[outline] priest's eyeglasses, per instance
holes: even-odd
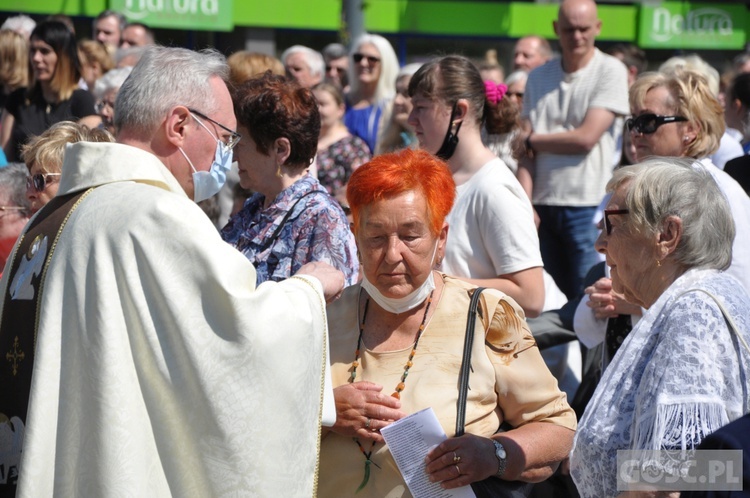
[[[27,177],[26,182],[26,186],[27,190],[33,190],[37,192],[42,192],[52,182],[48,179],[52,177],[58,177],[62,175],[59,173],[40,173]]]
[[[645,134],[653,134],[661,126],[668,123],[677,122],[682,122],[687,121],[687,118],[680,116],[663,116],[650,113],[651,114],[643,114],[634,118],[630,118],[625,121],[625,125],[630,132],[634,130],[638,133]]]
[[[612,215],[623,215],[629,213],[629,209],[614,209],[612,210],[604,210],[604,221],[606,233],[607,235],[611,235],[612,229],[612,225],[609,218]]]
[[[192,108],[188,108],[188,111],[197,116],[210,122],[219,127],[230,134],[230,136],[228,140],[224,142],[225,146],[229,148],[230,150],[234,148],[241,139],[241,135],[218,122],[210,118],[204,114]]]

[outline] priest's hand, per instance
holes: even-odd
[[[327,263],[319,261],[314,261],[304,265],[298,270],[297,275],[308,275],[314,277],[320,281],[322,285],[326,302],[330,303],[339,297],[343,291],[345,282],[344,274]]]
[[[379,431],[394,421],[404,417],[407,414],[399,410],[401,404],[399,400],[382,392],[382,386],[374,383],[362,381],[343,385],[334,389],[334,396],[336,407],[336,423],[330,430],[342,435],[380,442],[384,441]]]

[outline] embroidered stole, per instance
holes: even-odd
[[[5,292],[3,312],[0,323],[0,421],[0,496],[14,496],[18,477],[18,466],[21,455],[29,400],[41,298],[46,270],[59,237],[70,215],[78,205],[93,189],[55,198],[47,204],[28,227],[11,258],[12,263],[8,269],[7,288]]]

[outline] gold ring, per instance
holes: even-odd
[[[461,457],[457,455],[455,451],[454,452],[453,463],[456,464],[460,462],[461,461]]]
[[[454,465],[454,466],[456,469],[458,474],[457,477],[461,475],[460,469],[459,469],[458,465]]]
[[[371,418],[367,417],[366,420],[364,428],[369,429],[371,424]]]

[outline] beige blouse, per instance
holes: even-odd
[[[576,418],[541,356],[519,306],[502,292],[488,289],[483,292],[480,304],[482,328],[476,331],[472,354],[473,371],[470,376],[465,432],[490,437],[505,420],[515,427],[534,421],[544,421],[572,429],[576,429]],[[445,285],[436,309],[423,333],[401,396],[402,411],[410,414],[431,406],[449,438],[455,433],[458,374],[460,369],[470,295],[468,291],[475,286],[442,274]],[[323,437],[319,481],[319,497],[353,496],[363,477],[365,458],[352,438],[330,432]],[[342,297],[328,307],[333,387],[346,384],[350,378],[358,336],[357,311],[360,286],[348,287]],[[400,381],[411,347],[399,351],[372,352],[363,345],[356,380],[383,384],[383,393],[391,394]],[[380,468],[372,466],[369,483],[356,497],[412,497],[386,445],[376,444],[371,458]],[[362,441],[365,450],[370,451],[372,442]]]

